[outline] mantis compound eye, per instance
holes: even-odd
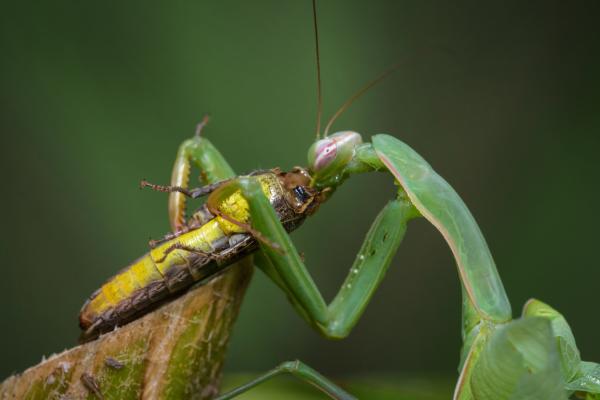
[[[351,131],[342,131],[329,136],[314,143],[309,150],[308,156],[309,168],[312,174],[317,180],[338,175],[353,157],[356,146],[362,143],[362,139],[359,133]]]

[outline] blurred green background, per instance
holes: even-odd
[[[41,357],[74,345],[78,336],[77,315],[82,303],[105,279],[147,250],[147,240],[168,231],[165,195],[137,189],[141,178],[167,183],[178,143],[190,136],[205,111],[213,115],[206,134],[240,173],[277,166],[286,168],[305,163],[306,152],[314,137],[316,106],[316,77],[310,1],[266,1],[126,2],[7,2],[0,16],[1,63],[2,191],[0,379],[38,362]],[[516,313],[530,296],[542,299],[567,315],[584,358],[600,361],[598,298],[600,271],[597,259],[600,127],[600,67],[599,2],[480,2],[328,1],[318,4],[325,117],[331,115],[356,89],[391,65],[405,59],[405,66],[354,104],[335,124],[336,129],[354,129],[366,137],[383,131],[402,139],[423,155],[461,194],[486,236]],[[230,346],[227,371],[265,371],[283,360],[299,358],[326,374],[347,378],[366,375],[423,376],[455,379],[460,342],[460,297],[458,279],[451,254],[440,235],[424,221],[413,222],[391,270],[349,339],[332,343],[319,337],[295,314],[280,291],[258,271],[247,294]],[[294,236],[320,287],[330,299],[342,280],[373,217],[394,192],[389,177],[364,176],[351,181]]]

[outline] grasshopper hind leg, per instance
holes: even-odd
[[[177,231],[165,234],[162,238],[158,239],[153,239],[149,240],[149,247],[153,249],[161,244],[171,240],[179,237],[191,231],[199,228],[211,220],[215,217],[208,209],[204,204],[202,207],[195,211],[191,218],[188,220],[186,225],[181,229]]]

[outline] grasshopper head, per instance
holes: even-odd
[[[309,170],[313,178],[313,185],[319,188],[329,186],[334,186],[339,181],[346,166],[353,158],[355,153],[356,147],[362,143],[362,138],[357,132],[349,131],[341,131],[326,137],[314,143],[310,148],[308,154],[308,160]]]
[[[294,209],[297,214],[312,215],[318,208],[321,201],[320,191],[310,186],[311,178],[310,174],[303,167],[295,167],[289,172],[279,172],[278,175],[281,183],[284,189],[284,196],[288,205]]]

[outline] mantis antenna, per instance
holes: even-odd
[[[388,76],[402,65],[402,63],[398,63],[382,73],[377,77],[368,83],[360,89],[345,102],[336,112],[331,118],[328,122],[325,128],[324,133],[324,137],[328,136],[328,132],[334,122],[352,103],[366,92],[371,88]],[[319,138],[319,135],[316,136]]]
[[[315,37],[316,60],[317,72],[317,97],[318,95],[317,104],[317,116],[316,135],[316,139],[319,140],[320,138],[321,121],[322,109],[322,90],[321,79],[320,66],[319,45],[318,28],[317,19],[316,4],[316,0],[312,0],[313,17]]]

